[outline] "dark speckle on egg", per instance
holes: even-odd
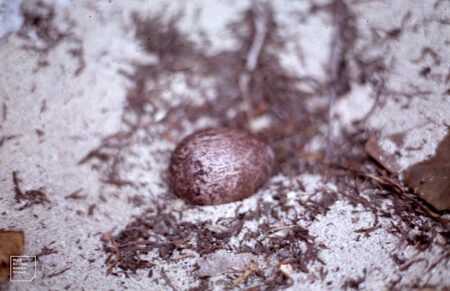
[[[172,154],[169,167],[170,183],[176,195],[194,204],[201,205],[216,205],[241,200],[250,196],[268,179],[272,171],[274,160],[274,155],[270,147],[252,135],[243,130],[222,127],[206,129],[196,132],[188,136],[181,141]]]

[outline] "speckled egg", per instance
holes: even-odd
[[[230,128],[221,127],[207,129],[196,132],[183,139],[178,145],[171,156],[169,168],[170,182],[175,194],[181,198],[197,205],[216,205],[241,200],[255,193],[258,188],[263,185],[270,176],[274,165],[274,154],[270,147],[246,131]]]

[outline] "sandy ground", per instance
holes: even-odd
[[[198,286],[198,280],[192,273],[192,266],[203,259],[197,254],[182,261],[158,262],[151,279],[143,269],[127,279],[123,274],[106,276],[105,254],[101,237],[109,231],[116,233],[151,205],[152,198],[170,194],[165,177],[170,152],[181,138],[197,129],[220,124],[219,118],[199,115],[197,120],[185,120],[175,140],[160,138],[168,125],[160,122],[168,111],[184,102],[199,104],[220,98],[213,93],[196,92],[186,87],[183,76],[175,74],[167,78],[172,90],[154,102],[166,106],[151,110],[152,127],[137,139],[151,139],[150,146],[137,145],[126,152],[126,163],[137,165],[126,173],[126,177],[140,181],[143,187],[117,187],[101,182],[102,170],[92,168],[93,163],[78,164],[105,137],[126,127],[123,121],[125,98],[132,83],[123,72],[132,72],[134,64],[149,64],[157,62],[156,57],[148,54],[135,36],[131,14],[136,11],[143,16],[155,14],[167,5],[166,15],[173,15],[181,8],[185,13],[177,24],[181,31],[188,33],[193,42],[202,44],[198,33],[202,28],[211,42],[210,54],[237,45],[225,28],[252,4],[247,1],[123,1],[77,1],[54,3],[57,27],[61,31],[70,31],[70,35],[43,53],[23,46],[46,47],[38,36],[31,34],[26,39],[18,33],[18,19],[11,20],[11,32],[0,39],[0,136],[7,137],[0,148],[0,229],[23,230],[26,238],[24,255],[39,255],[36,278],[31,282],[10,282],[0,285],[1,290],[112,290],[129,289],[166,290],[171,288],[182,290]],[[352,87],[351,91],[337,101],[333,111],[334,118],[332,139],[337,139],[343,129],[351,129],[352,121],[364,118],[377,101],[376,110],[366,119],[366,128],[378,133],[381,142],[389,150],[388,138],[392,133],[407,132],[406,142],[397,161],[399,171],[432,155],[437,145],[447,132],[450,108],[448,70],[450,63],[448,16],[449,1],[363,1],[352,6],[362,38],[354,44],[363,52],[366,60],[383,57],[391,70],[371,75],[375,81]],[[380,218],[380,227],[367,236],[355,231],[373,225],[373,215],[363,207],[338,199],[325,215],[303,225],[321,243],[328,247],[320,252],[321,263],[311,263],[309,273],[292,272],[293,290],[300,288],[315,290],[352,288],[348,280],[365,279],[355,287],[370,290],[383,290],[395,280],[400,288],[412,289],[430,286],[439,290],[450,286],[450,264],[448,260],[439,261],[443,249],[449,251],[443,237],[438,238],[424,251],[402,243],[401,239],[388,231],[395,218]],[[311,16],[302,25],[298,24],[298,16],[308,12],[309,4],[305,2],[275,1],[273,5],[277,22],[283,35],[288,37],[286,49],[280,53],[282,65],[291,73],[326,80],[329,45],[333,37],[332,19],[323,13]],[[270,179],[266,187],[247,200],[222,206],[189,208],[180,200],[172,197],[170,208],[181,209],[187,221],[201,221],[209,218],[232,217],[236,208],[253,209],[259,198],[270,202],[279,182],[285,184],[288,197],[301,194],[294,181],[302,181],[306,193],[337,188],[323,177],[308,173],[292,178],[280,173]],[[16,203],[12,176],[16,172],[23,190],[41,188],[51,202],[33,206],[19,211],[21,203]],[[234,288],[227,276],[213,273],[209,288],[216,290],[252,287],[251,282]],[[408,262],[425,258],[409,268],[400,268],[392,259],[393,252]],[[324,150],[324,136],[305,145],[310,152]],[[388,87],[376,102],[374,85],[381,77]],[[401,27],[404,31],[393,43],[383,40],[391,29]],[[144,200],[142,206],[128,202],[137,194]],[[420,78],[418,73],[427,66],[431,68],[427,78]],[[259,118],[253,128],[264,128],[268,120]],[[423,141],[422,151],[409,151],[405,148],[416,146]],[[377,47],[367,45],[374,34],[378,37]],[[81,200],[66,197],[80,189]],[[75,57],[69,51],[83,49],[82,57]],[[55,251],[51,254],[41,255],[45,246]],[[272,227],[283,226],[283,221],[273,221]],[[432,49],[436,54],[423,52],[424,46]],[[171,286],[160,274],[163,268]],[[318,131],[325,132],[327,127],[323,123]],[[303,207],[296,205],[298,212],[306,212]],[[438,262],[431,272],[428,268],[434,262]],[[413,97],[398,93],[405,90]],[[35,2],[25,1],[32,8]],[[326,96],[317,100],[326,103]],[[155,253],[146,256],[152,261]],[[355,68],[352,78],[359,74]],[[420,221],[429,223],[423,216]]]

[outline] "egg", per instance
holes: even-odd
[[[206,129],[196,132],[186,137],[180,142],[171,155],[169,169],[170,185],[177,196],[193,204],[200,205],[217,205],[241,200],[250,196],[267,181],[272,172],[274,164],[274,154],[270,147],[254,136],[244,130],[223,127]]]

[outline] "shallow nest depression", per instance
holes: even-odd
[[[105,233],[102,237],[106,254],[105,268],[108,275],[134,276],[138,270],[144,270],[150,278],[157,269],[166,286],[176,289],[166,273],[168,268],[183,268],[191,276],[188,288],[201,290],[219,286],[231,289],[234,285],[255,290],[272,290],[290,286],[293,282],[288,271],[311,273],[313,264],[317,275],[310,280],[321,280],[328,284],[326,264],[321,258],[321,250],[328,248],[309,233],[308,226],[325,214],[336,201],[344,201],[370,212],[374,218],[372,226],[355,230],[367,238],[380,227],[398,237],[402,248],[409,245],[423,251],[433,246],[442,249],[439,258],[407,259],[399,252],[393,252],[390,256],[401,272],[418,263],[426,261],[428,272],[440,264],[447,264],[450,258],[449,242],[450,234],[448,223],[428,205],[406,189],[397,178],[382,168],[365,154],[364,145],[371,133],[364,129],[364,120],[354,123],[352,131],[343,131],[338,139],[329,139],[327,151],[312,153],[304,150],[304,146],[312,137],[319,136],[325,143],[327,139],[318,128],[328,123],[329,101],[313,109],[305,105],[313,98],[335,99],[349,91],[353,82],[362,84],[368,83],[377,91],[388,95],[389,87],[379,91],[380,83],[367,77],[390,69],[381,59],[368,60],[353,46],[358,37],[354,16],[342,1],[337,0],[326,6],[311,5],[309,14],[329,13],[338,28],[331,45],[338,50],[329,58],[329,80],[324,81],[311,77],[296,77],[281,67],[277,53],[285,47],[270,6],[256,5],[228,28],[238,43],[237,49],[224,51],[212,55],[206,53],[208,46],[206,39],[203,46],[195,45],[175,26],[181,14],[169,19],[163,17],[164,11],[145,19],[133,14],[137,40],[147,52],[158,57],[158,63],[151,65],[135,65],[134,73],[123,72],[134,85],[129,89],[122,119],[125,128],[103,139],[101,144],[82,159],[79,164],[90,163],[98,170],[103,182],[124,192],[130,187],[137,190],[145,189],[145,183],[125,177],[130,165],[126,163],[129,148],[137,144],[151,144],[148,139],[138,139],[141,133],[153,132],[155,113],[147,108],[167,109],[166,114],[156,122],[165,126],[166,130],[157,131],[159,138],[172,142],[185,135],[182,124],[186,120],[193,122],[200,116],[217,120],[218,125],[248,128],[251,120],[264,114],[271,116],[272,124],[257,134],[276,151],[279,173],[287,177],[296,177],[302,173],[317,174],[337,188],[324,187],[306,195],[288,196],[289,191],[305,192],[305,187],[300,180],[288,186],[273,181],[264,187],[270,190],[271,199],[259,198],[254,207],[241,211],[242,205],[237,207],[233,217],[195,222],[184,220],[182,214],[189,209],[175,210],[170,206],[174,199],[165,180],[166,193],[158,197],[144,213],[134,218],[122,230]],[[259,258],[241,272],[224,274],[220,280],[200,272],[202,266],[182,263],[184,258],[193,257],[201,258],[224,249],[235,254],[248,253]],[[189,87],[201,94],[208,94],[198,79],[214,77],[213,89],[219,98],[200,105],[185,103],[172,108],[160,98],[168,86],[164,80],[174,73],[183,75]],[[386,283],[388,289],[432,287],[423,279],[405,287],[400,278]],[[365,276],[353,278],[349,276],[342,288],[357,288],[365,281]],[[351,63],[360,76],[355,80],[350,80],[348,71]],[[222,113],[233,107],[237,113],[231,118]],[[146,204],[137,196],[129,202],[138,205]],[[305,21],[305,17],[299,15],[299,22]],[[168,156],[170,150],[160,153]]]

